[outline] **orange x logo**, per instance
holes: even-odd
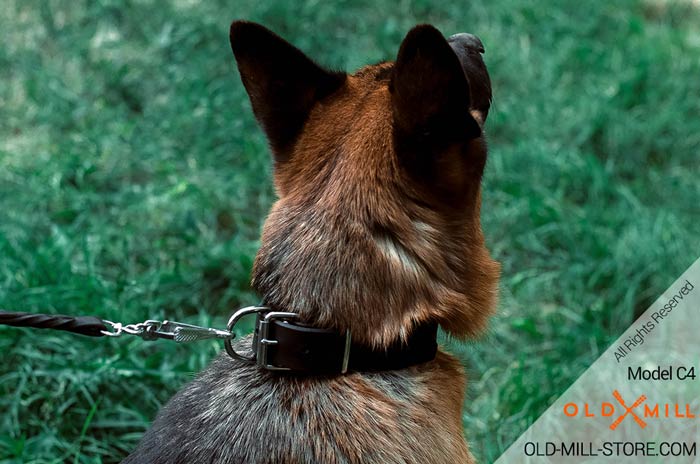
[[[634,409],[642,404],[648,398],[644,395],[642,395],[628,408],[620,394],[617,390],[613,390],[613,395],[626,411],[616,419],[610,426],[610,430],[615,430],[619,425],[623,421],[627,415],[631,414],[633,418],[642,429],[646,427],[647,424],[638,416],[636,414],[633,410]]]

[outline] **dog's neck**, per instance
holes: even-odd
[[[429,217],[424,220],[411,219],[408,214],[374,212],[372,217],[349,216],[347,209],[309,209],[281,199],[274,205],[265,227],[253,274],[253,285],[262,297],[265,304],[277,309],[299,313],[304,321],[318,327],[351,330],[355,341],[374,346],[386,346],[399,339],[405,340],[415,326],[430,320],[436,320],[447,330],[458,336],[477,333],[482,329],[494,303],[498,268],[485,250],[480,230],[454,227],[452,232],[445,232],[432,225]]]
[[[402,43],[395,62],[368,66],[351,75],[323,69],[290,44],[260,26],[243,22],[232,25],[230,42],[254,112],[268,138],[275,165],[274,177],[279,199],[267,220],[253,274],[253,285],[270,307],[298,313],[306,323],[322,328],[353,332],[353,341],[384,347],[397,340],[405,340],[416,325],[433,320],[458,337],[480,332],[494,307],[499,268],[486,251],[479,223],[480,186],[487,155],[482,126],[491,96],[489,78],[480,55],[484,48],[475,37],[462,34],[446,40],[437,29],[424,25],[413,28]]]

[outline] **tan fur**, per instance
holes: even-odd
[[[486,159],[486,145],[481,132],[491,99],[489,79],[479,53],[484,50],[478,38],[462,34],[450,44],[431,26],[419,26],[410,31],[399,52],[403,76],[389,63],[366,67],[351,76],[323,71],[296,49],[260,25],[236,21],[231,28],[231,44],[255,112],[269,138],[275,161],[274,181],[279,197],[266,220],[251,282],[266,304],[276,309],[298,312],[304,322],[319,327],[351,330],[353,342],[381,348],[409,336],[416,324],[436,319],[445,330],[459,337],[481,333],[495,307],[499,267],[486,249],[480,223],[481,177]],[[463,437],[461,408],[466,386],[463,369],[454,357],[439,350],[435,360],[394,371],[360,372],[330,377],[283,375],[222,355],[172,399],[126,463],[216,462],[222,464],[470,464],[475,462]],[[401,138],[406,133],[422,144],[416,151]],[[249,338],[238,341],[237,351],[251,350]],[[439,85],[431,87],[431,66],[436,69]],[[436,126],[429,116],[441,118]]]
[[[496,302],[499,267],[485,248],[479,217],[479,176],[471,173],[467,164],[486,156],[483,139],[473,141],[472,154],[448,153],[444,158],[444,171],[453,174],[447,181],[455,188],[469,191],[462,211],[441,214],[432,207],[430,196],[401,172],[392,143],[391,109],[386,81],[375,81],[376,69],[365,68],[347,80],[343,88],[330,99],[314,107],[288,162],[276,166],[275,183],[280,199],[275,203],[264,227],[261,247],[253,274],[253,287],[261,287],[260,268],[270,253],[278,253],[274,245],[281,240],[293,240],[289,235],[298,234],[299,240],[293,256],[288,256],[275,271],[282,277],[275,290],[260,289],[275,305],[301,312],[305,320],[323,327],[350,328],[356,341],[385,346],[398,337],[405,337],[414,324],[436,317],[444,329],[459,337],[477,334],[483,330]],[[403,266],[396,257],[383,251],[382,243],[391,243],[405,254],[415,266]],[[290,217],[296,223],[289,227]]]

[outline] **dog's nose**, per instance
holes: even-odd
[[[476,36],[472,34],[468,33],[460,33],[452,35],[448,38],[448,42],[452,47],[454,49],[458,46],[475,51],[483,54],[485,51],[482,43],[480,39]]]
[[[481,122],[485,121],[490,107],[492,95],[489,75],[481,54],[484,54],[484,47],[481,41],[477,36],[467,33],[459,33],[449,37],[448,42],[451,47],[457,56],[461,64],[470,86],[471,102],[471,108],[480,112],[482,121]]]

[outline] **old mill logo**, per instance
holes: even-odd
[[[650,404],[646,395],[640,395],[629,407],[617,389],[611,392],[615,402],[603,402],[598,405],[570,402],[564,405],[563,410],[565,416],[571,418],[577,417],[586,418],[604,417],[613,418],[613,422],[609,425],[610,430],[615,430],[621,423],[629,417],[633,420],[643,429],[648,425],[644,419],[692,419],[697,416],[691,412],[689,404],[669,403],[660,403]]]

